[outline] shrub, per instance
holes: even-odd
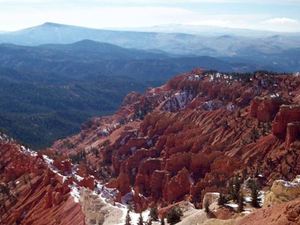
[[[251,205],[256,208],[259,208],[260,206],[259,190],[259,188],[256,181],[255,180],[251,180],[253,181],[249,182],[249,186],[251,190],[251,196],[252,200],[251,201]]]
[[[167,222],[172,225],[173,225],[181,221],[181,217],[183,214],[180,208],[178,207],[174,207],[174,209],[173,207],[167,215]]]
[[[241,181],[240,177],[236,176],[238,177],[234,177],[231,181],[230,179],[229,185],[229,189],[228,191],[231,198],[234,202],[237,202],[238,201],[241,185]]]
[[[204,205],[204,209],[207,214],[210,212],[209,205],[210,205],[208,201],[205,201]]]
[[[144,224],[143,219],[143,217],[141,213],[140,214],[138,222],[138,225],[143,225]]]
[[[152,208],[151,208],[149,216],[151,220],[156,221],[158,221],[158,211],[156,207]]]
[[[228,201],[227,197],[221,193],[220,194],[218,201],[218,205],[220,206],[224,206]]]
[[[240,212],[244,211],[244,197],[242,193],[240,193],[238,200],[238,212]]]
[[[131,225],[131,221],[130,212],[128,209],[125,221],[125,225]]]

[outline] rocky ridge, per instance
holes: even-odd
[[[85,151],[86,157],[78,163],[91,171],[95,177],[107,181],[107,187],[118,189],[116,201],[133,201],[137,211],[141,211],[156,203],[162,207],[183,200],[189,200],[200,206],[201,200],[207,191],[225,191],[228,179],[238,173],[254,177],[258,176],[263,177],[263,185],[271,185],[276,178],[291,179],[300,173],[297,130],[300,119],[298,111],[300,100],[298,96],[300,80],[298,76],[286,75],[278,76],[267,74],[262,72],[251,75],[222,74],[215,72],[204,72],[199,70],[177,76],[161,87],[149,89],[144,95],[133,93],[129,94],[118,112],[112,116],[96,118],[84,125],[82,131],[77,135],[56,142],[48,152],[59,157],[71,157]]]
[[[289,75],[278,76],[262,73],[251,75],[225,74],[195,70],[189,73],[177,76],[161,87],[148,89],[145,94],[131,93],[126,97],[118,112],[111,116],[95,118],[84,124],[80,133],[72,137],[57,141],[51,148],[35,153],[18,144],[4,135],[0,135],[1,167],[0,175],[1,187],[1,221],[5,224],[77,224],[122,224],[126,211],[126,205],[133,205],[136,212],[144,211],[153,206],[158,206],[162,212],[182,201],[192,202],[195,208],[201,208],[203,198],[211,192],[227,192],[228,180],[234,176],[251,177],[258,180],[262,186],[268,189],[276,179],[290,180],[300,173],[298,123],[300,123],[299,110],[300,77]],[[265,219],[262,215],[271,215],[265,224],[272,224],[279,212],[287,215],[279,224],[286,224],[291,220],[297,224],[298,200],[290,201],[298,197],[297,178],[292,186],[293,190],[289,189],[279,195],[277,190],[285,190],[285,181],[276,181],[266,196],[266,202],[271,203],[271,207],[255,211],[240,221],[234,218],[221,222],[224,218],[228,219],[232,216],[230,212],[220,210],[218,218],[207,221],[207,216],[200,212],[206,224],[252,224],[248,221]],[[130,213],[137,220],[139,214]],[[276,205],[283,201],[281,206]]]
[[[84,225],[84,216],[81,210],[81,206],[75,201],[71,194],[71,189],[72,181],[61,173],[54,169],[53,165],[48,165],[52,161],[46,156],[40,155],[18,144],[13,140],[2,134],[0,139],[0,153],[1,169],[0,173],[1,191],[0,197],[1,201],[1,224],[39,224],[73,224]]]
[[[87,225],[94,224],[94,220],[98,219],[101,223],[100,219],[111,217],[115,222],[108,220],[105,224],[116,224],[117,220],[120,224],[125,214],[123,205],[113,207],[114,190],[108,189],[102,185],[92,176],[88,175],[84,169],[72,164],[69,160],[54,160],[43,154],[34,152],[17,143],[2,133],[0,136],[0,199],[1,203],[0,208],[0,224],[11,225],[15,224],[34,225],[48,224],[53,225],[63,224],[64,225],[72,224],[81,225]],[[92,207],[96,208],[97,215],[91,215]],[[118,213],[113,215],[107,214],[107,211]]]
[[[52,159],[50,154],[46,155],[47,152],[34,152],[19,144],[4,134],[0,134],[0,203],[0,224],[11,225],[19,224],[30,225],[41,225],[43,224],[56,225],[60,224],[65,225],[93,225],[97,224],[110,225],[122,225],[124,221],[128,209],[126,204],[115,203],[116,189],[111,189],[106,187],[90,173],[85,166],[73,164],[69,159]],[[137,223],[139,215],[134,212],[130,212],[133,222]],[[148,217],[149,212],[143,212],[144,219]]]

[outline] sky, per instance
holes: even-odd
[[[45,22],[51,22],[97,28],[124,28],[145,27],[172,24],[195,25],[202,25],[263,30],[268,30],[286,32],[300,32],[300,0],[196,0],[0,0],[0,31],[12,31],[41,24]]]

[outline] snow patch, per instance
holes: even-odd
[[[47,164],[52,166],[53,162],[53,159],[50,159],[48,156],[44,155],[43,154],[43,158]]]
[[[74,185],[68,187],[72,188],[71,189],[71,192],[70,193],[73,198],[75,203],[79,203],[80,199],[80,192],[78,188],[79,187],[77,187]]]
[[[166,101],[165,105],[163,106],[164,110],[172,112],[172,111],[176,111],[179,110],[184,109],[189,102],[194,98],[194,96],[190,91],[184,90],[186,91],[181,91],[176,93]]]
[[[227,206],[233,208],[238,208],[238,205],[234,203],[227,203],[229,204],[224,204]]]
[[[73,175],[76,179],[76,180],[80,182],[80,180],[81,182],[84,178],[74,173]]]
[[[37,157],[38,154],[37,153],[33,151],[28,148],[27,148],[24,146],[20,146],[20,151],[25,154],[28,155],[29,155],[33,157]]]
[[[44,160],[47,164],[50,170],[54,173],[61,177],[62,177],[62,182],[64,183],[68,178],[68,177],[61,174],[53,165],[54,160],[45,155],[42,156]]]
[[[252,200],[252,198],[248,196],[244,198],[245,200],[245,202],[250,203]]]
[[[280,96],[280,94],[278,93],[274,93],[276,94],[271,94],[270,97],[272,98],[276,98]]]

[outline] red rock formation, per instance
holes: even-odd
[[[274,135],[278,136],[279,137],[285,137],[287,132],[287,127],[288,123],[300,121],[300,106],[298,105],[284,105],[280,107],[280,111],[277,114],[274,120],[272,130]]]
[[[258,119],[258,121],[263,122],[271,122],[274,118],[276,114],[279,110],[280,106],[283,104],[283,100],[279,97],[256,97],[252,100],[250,108],[250,115],[253,117]]]
[[[79,184],[81,187],[89,188],[90,190],[94,190],[95,186],[95,181],[93,177],[84,177],[83,180],[80,181]]]
[[[1,219],[0,217],[1,224],[9,225],[12,224],[23,224],[38,225],[45,224],[54,225],[58,224],[67,225],[76,224],[81,225],[85,225],[84,217],[79,204],[74,202],[73,198],[70,194],[70,189],[67,184],[62,181],[61,177],[50,169],[45,161],[40,157],[33,155],[33,153],[13,142],[0,141],[0,154],[1,168],[0,173],[1,191],[2,191],[0,199],[1,203],[0,211]]]
[[[295,143],[295,141],[300,139],[300,122],[295,122],[293,123],[288,123],[287,126],[286,143],[286,147],[289,147],[294,141]]]
[[[269,208],[261,209],[258,210],[248,216],[247,216],[240,221],[239,221],[237,225],[251,225],[255,224],[278,225],[296,225],[300,224],[300,200],[298,199],[288,203],[280,204],[274,206]]]
[[[167,171],[156,170],[152,173],[150,182],[151,196],[155,199],[161,199],[163,195],[162,192],[162,191],[164,188],[166,183],[169,179],[170,176],[169,175],[167,172]]]
[[[118,189],[121,195],[120,197],[130,192],[131,190],[131,184],[129,174],[125,172],[121,172],[117,178],[118,179],[113,179],[109,182],[107,186],[110,188],[114,188]]]
[[[165,169],[171,173],[176,173],[182,169],[183,168],[190,168],[191,154],[187,153],[177,153],[172,155],[166,160],[166,162]]]
[[[189,194],[190,190],[191,182],[190,174],[188,170],[185,168],[178,172],[178,174],[174,177],[169,180],[171,181],[167,181],[165,186],[163,195],[166,202],[171,203],[179,201],[183,199],[185,195]]]
[[[172,78],[167,84],[159,88],[150,89],[143,95],[132,93],[126,97],[120,109],[115,115],[95,118],[84,124],[80,134],[56,142],[51,149],[43,152],[55,160],[49,164],[43,153],[33,157],[30,152],[14,143],[0,141],[0,186],[6,197],[2,199],[2,220],[5,225],[17,223],[38,225],[43,224],[84,224],[84,218],[79,204],[75,203],[70,193],[73,184],[93,189],[97,178],[107,181],[107,187],[116,188],[118,192],[116,200],[121,201],[125,195],[135,202],[135,210],[141,211],[152,205],[166,206],[184,200],[191,200],[198,205],[206,192],[225,191],[228,180],[236,174],[243,174],[247,176],[254,176],[260,173],[265,176],[267,184],[280,177],[290,179],[300,172],[300,145],[298,141],[300,137],[300,107],[296,105],[281,106],[282,102],[300,104],[300,77],[286,76],[271,76],[260,74],[250,77],[205,73],[199,70]],[[261,210],[243,220],[247,225],[258,221],[262,224],[274,221],[280,224],[298,224],[298,201],[287,205],[283,205],[278,208]],[[220,212],[219,218],[227,218],[229,212]],[[67,158],[77,159],[75,167]],[[278,93],[283,98],[272,98],[273,93]],[[279,218],[279,212],[284,215]],[[270,125],[273,120],[272,131]]]
[[[63,161],[58,160],[54,160],[53,165],[58,169],[61,171],[63,171],[66,175],[71,173],[72,169],[72,165],[70,161],[69,160]]]
[[[110,117],[95,118],[80,134],[57,142],[53,147],[54,151],[61,151],[65,156],[84,149],[87,155],[86,161],[81,162],[92,171],[96,171],[95,176],[101,174],[101,178],[109,181],[107,186],[119,189],[119,199],[133,189],[139,197],[135,197],[142,209],[146,203],[168,204],[187,198],[200,202],[202,197],[206,192],[224,190],[227,182],[234,174],[243,172],[248,175],[255,175],[260,170],[268,181],[281,177],[288,179],[300,172],[299,160],[298,127],[297,123],[300,119],[299,107],[293,106],[279,106],[284,102],[300,103],[298,96],[300,92],[300,78],[292,76],[275,76],[260,74],[251,77],[204,73],[199,71],[181,75],[172,79],[165,85],[159,88],[149,89],[144,95],[130,94],[118,112]],[[109,130],[106,136],[98,135],[101,130],[109,127],[118,121],[123,121]],[[100,153],[97,158],[93,153],[92,148],[98,148]],[[69,142],[73,147],[65,148]],[[270,97],[277,93],[280,97]],[[270,124],[274,118],[272,130]]]
[[[133,104],[138,101],[139,101],[142,96],[142,95],[136,92],[132,92],[128,94],[124,99],[122,105],[124,106]]]

